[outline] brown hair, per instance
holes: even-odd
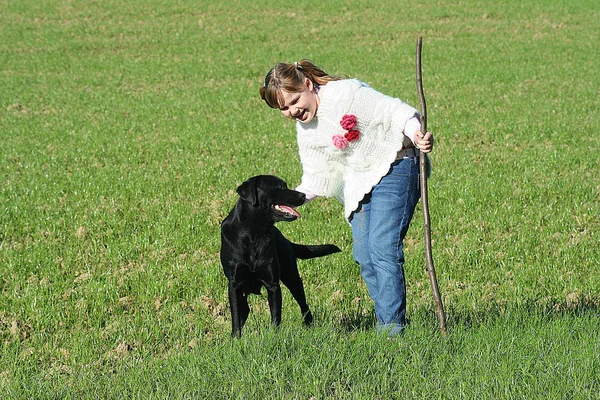
[[[260,93],[261,97],[270,107],[279,109],[283,104],[283,100],[281,92],[296,93],[304,90],[304,78],[308,78],[317,86],[324,85],[328,82],[342,79],[341,77],[328,75],[325,71],[315,65],[309,60],[304,59],[298,62],[289,64],[287,63],[278,63],[266,74],[264,85],[260,89]]]

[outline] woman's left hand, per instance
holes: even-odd
[[[432,133],[428,131],[425,135],[419,130],[415,132],[415,142],[416,146],[421,152],[426,153],[431,152],[433,148],[434,140]]]

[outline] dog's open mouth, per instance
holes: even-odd
[[[293,208],[289,206],[280,204],[274,204],[273,206],[272,204],[272,209],[278,214],[286,218],[300,218],[300,214]]]

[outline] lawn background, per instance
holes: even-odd
[[[330,398],[600,398],[599,277],[600,184],[599,8],[595,1],[344,1],[291,3],[278,1],[32,1],[12,2],[0,0],[0,396],[7,398]],[[267,71],[277,62],[309,58],[329,72],[359,78],[383,92],[418,106],[414,76],[415,40],[423,35],[423,79],[429,114],[428,128],[436,134],[430,195],[434,257],[448,317],[449,336],[439,336],[423,254],[422,218],[417,214],[406,242],[410,329],[394,342],[372,334],[372,305],[351,254],[351,236],[339,203],[321,198],[301,208],[302,220],[278,226],[295,242],[338,244],[344,252],[324,259],[302,262],[300,267],[317,326],[305,331],[295,303],[284,288],[284,322],[278,333],[269,329],[266,297],[252,298],[253,312],[241,340],[231,342],[225,279],[218,262],[219,224],[236,200],[235,188],[250,175],[277,174],[295,186],[301,177],[293,124],[261,102],[258,92]]]

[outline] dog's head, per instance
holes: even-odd
[[[248,179],[237,188],[237,192],[242,200],[254,207],[264,210],[273,222],[282,221],[293,221],[301,216],[294,208],[304,204],[305,200],[305,196],[303,193],[289,189],[285,181],[275,176],[269,175],[260,175]]]

